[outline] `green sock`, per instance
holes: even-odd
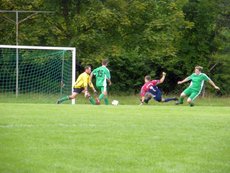
[[[59,100],[60,103],[65,102],[63,101],[69,100],[69,96],[65,96],[60,99]]]
[[[104,98],[105,105],[109,105],[109,101],[108,98]]]
[[[194,103],[193,104],[192,102],[188,104],[192,107],[194,106]]]
[[[102,100],[104,98],[104,94],[101,93],[99,96],[99,100]]]
[[[182,104],[183,104],[184,98],[182,97],[179,98],[179,103]]]
[[[95,99],[93,97],[89,97],[89,100],[92,105],[95,105],[96,103]]]

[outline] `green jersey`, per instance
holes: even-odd
[[[92,71],[93,75],[97,76],[96,77],[96,86],[100,87],[101,86],[107,87],[105,86],[107,86],[107,82],[106,80],[111,78],[110,73],[110,72],[106,66],[102,66],[100,67],[99,67],[95,69]]]
[[[202,73],[201,73],[198,75],[197,75],[194,73],[188,77],[189,81],[190,79],[191,81],[189,88],[195,91],[199,91],[197,92],[201,91],[201,90],[203,87],[204,81],[209,81],[210,79],[206,74]]]

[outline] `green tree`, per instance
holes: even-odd
[[[130,92],[137,92],[142,84],[144,75],[159,76],[162,71],[166,71],[168,74],[166,81],[162,86],[164,91],[168,92],[176,88],[176,81],[191,73],[195,65],[199,64],[205,67],[207,73],[222,86],[227,93],[230,89],[229,84],[229,33],[229,0],[178,0],[174,1],[170,0],[134,0],[130,1],[120,0],[49,0],[51,1],[37,0],[28,1],[24,0],[0,0],[0,9],[7,10],[40,10],[51,11],[54,13],[44,14],[39,14],[20,24],[19,44],[24,45],[67,46],[76,47],[78,67],[90,64],[94,67],[100,65],[101,58],[110,58],[110,68],[112,75],[114,84],[111,90],[116,90]],[[0,15],[0,44],[15,44],[15,25],[7,21],[2,12]],[[14,19],[14,14],[7,14],[9,18]],[[26,14],[22,14],[18,17],[24,18]]]

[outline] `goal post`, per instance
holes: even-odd
[[[16,98],[20,97],[21,91],[25,96],[27,92],[28,93],[35,93],[40,97],[39,93],[46,94],[44,93],[56,95],[58,91],[60,86],[60,93],[65,94],[69,95],[72,91],[72,86],[74,85],[76,76],[76,48],[72,47],[59,47],[37,46],[8,45],[0,45],[0,68],[2,68],[2,71],[0,71],[0,96],[10,92],[15,94]],[[62,93],[63,88],[66,84],[68,90],[66,93]],[[75,104],[75,99],[73,99],[71,104]],[[62,81],[64,76],[66,82]],[[32,98],[36,100],[36,96]],[[47,88],[44,86],[47,85]],[[11,87],[14,86],[14,89]]]

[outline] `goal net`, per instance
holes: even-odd
[[[75,48],[57,47],[50,47],[28,46],[18,46],[0,45],[0,102],[11,102],[34,103],[55,103],[58,98],[64,95],[69,95],[72,91],[72,86],[75,81],[75,60],[76,52]],[[76,100],[72,100],[72,104],[74,104]]]

